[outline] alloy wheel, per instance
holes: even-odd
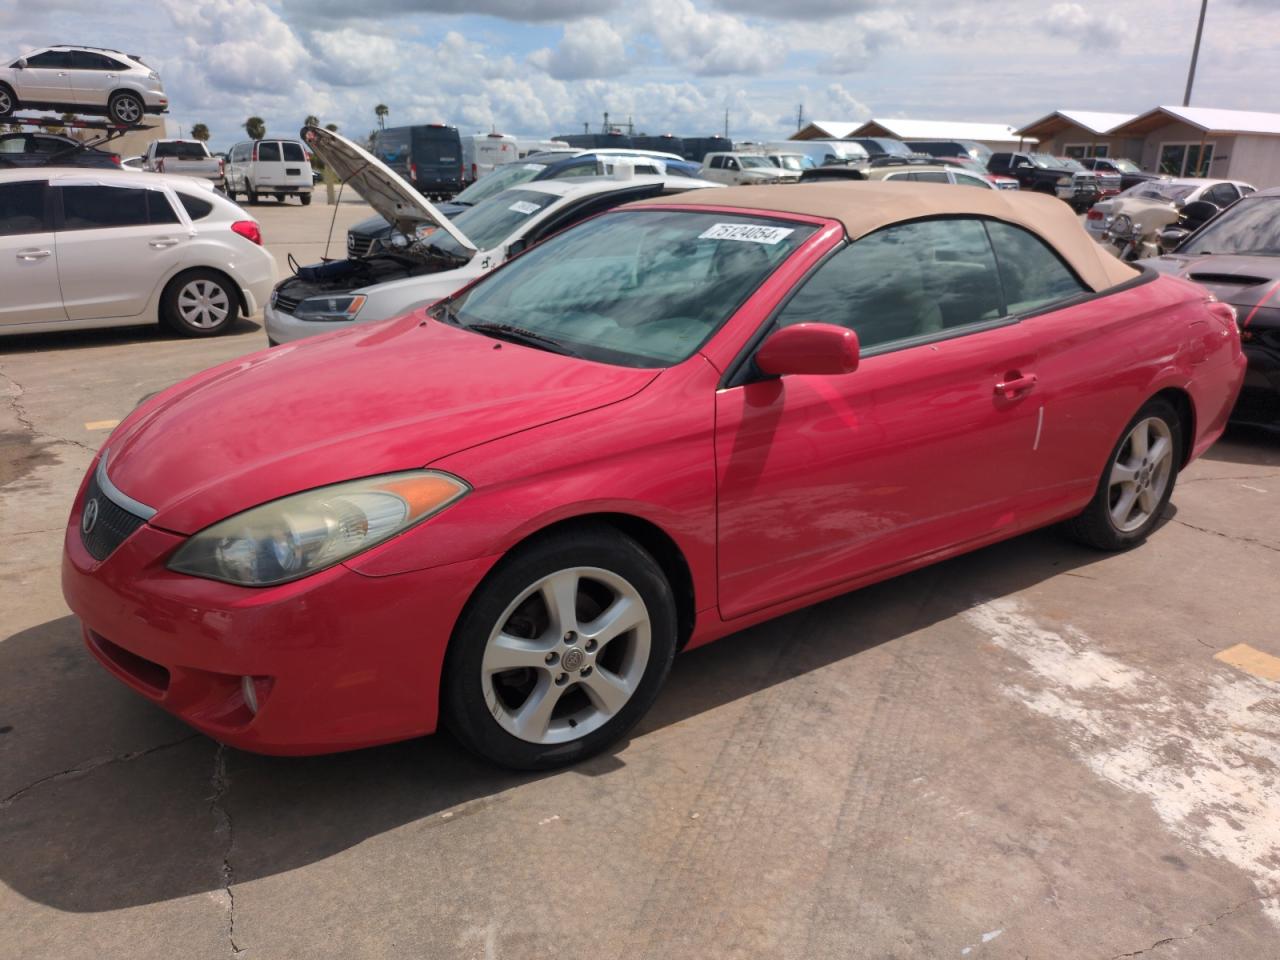
[[[138,121],[142,113],[142,109],[136,100],[131,97],[120,97],[113,105],[113,111],[118,121],[128,124],[132,124]]]
[[[183,321],[193,328],[206,330],[216,328],[226,321],[230,308],[229,298],[225,290],[215,282],[203,278],[191,281],[180,289],[177,299],[177,309]]]
[[[13,110],[13,101],[7,90],[0,88],[0,116],[6,116]]]
[[[610,571],[593,567],[573,567],[548,574],[523,590],[499,618],[488,639],[481,665],[481,683],[491,714],[505,731],[524,741],[546,745],[574,741],[603,726],[629,702],[643,678],[651,654],[651,616],[638,590],[626,579]]]
[[[1112,524],[1118,531],[1129,533],[1142,527],[1160,505],[1167,490],[1172,470],[1174,445],[1169,425],[1160,417],[1149,417],[1135,424],[1121,445],[1109,474],[1109,510]]]

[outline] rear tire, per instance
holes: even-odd
[[[7,117],[11,115],[20,108],[20,103],[13,91],[7,84],[0,83],[0,117]]]
[[[257,205],[260,199],[259,194],[255,191],[250,183],[246,179],[245,186],[245,191],[248,204],[253,205]]]
[[[299,195],[301,205],[306,206],[311,204],[312,200],[312,193],[304,193]]]
[[[459,741],[493,763],[516,769],[545,769],[573,763],[607,748],[625,734],[651,706],[668,675],[676,647],[677,619],[671,588],[657,563],[638,543],[610,527],[594,524],[555,533],[517,549],[497,566],[478,587],[458,621],[446,656],[441,703],[442,718]]]
[[[1113,551],[1125,550],[1142,543],[1158,523],[1172,495],[1184,449],[1180,416],[1170,403],[1154,397],[1144,405],[1126,427],[1108,459],[1093,498],[1081,514],[1063,524],[1064,532],[1077,541],[1100,550]]]
[[[161,297],[160,312],[162,322],[173,331],[185,337],[197,338],[214,336],[222,333],[234,324],[239,314],[239,292],[226,275],[210,269],[198,268],[182,272],[168,283]]]
[[[108,112],[111,119],[118,124],[131,125],[139,123],[145,114],[145,104],[136,94],[125,92],[113,94],[108,103]]]

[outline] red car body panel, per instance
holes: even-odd
[[[843,376],[794,376],[733,386],[727,378],[771,312],[844,237],[839,223],[761,211],[761,215],[819,223],[821,228],[756,290],[697,354],[661,371],[617,367],[569,358],[447,327],[421,314],[257,354],[206,372],[143,404],[110,438],[109,478],[129,495],[158,509],[158,514],[101,563],[89,556],[79,537],[83,484],[64,538],[63,590],[95,656],[138,691],[222,742],[261,752],[311,753],[369,745],[434,731],[445,651],[459,613],[494,565],[522,540],[556,523],[592,515],[643,525],[673,544],[688,573],[691,647],[801,606],[1075,514],[1084,506],[1124,425],[1150,396],[1167,388],[1185,394],[1193,411],[1191,455],[1201,453],[1222,431],[1245,367],[1230,315],[1182,280],[1148,278],[1068,306],[961,336],[863,358],[857,372]],[[442,513],[337,566],[279,587],[249,588],[174,573],[164,566],[187,534],[255,504],[327,483],[426,465],[466,479],[473,491]],[[248,709],[239,683],[242,676],[261,678],[257,716]]]

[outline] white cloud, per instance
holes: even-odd
[[[1051,36],[1072,40],[1081,48],[1113,49],[1118,47],[1129,28],[1125,20],[1118,15],[1108,10],[1099,11],[1086,9],[1080,2],[1058,2],[1050,8],[1044,20],[1044,29]]]
[[[183,33],[182,46],[186,63],[201,70],[208,82],[225,90],[242,93],[282,91],[300,80],[302,72],[309,66],[310,56],[292,29],[262,0],[161,0],[173,22]]]
[[[716,76],[765,73],[780,67],[786,58],[787,50],[778,37],[768,29],[757,27],[729,14],[701,11],[689,0],[649,0],[640,16],[644,27],[658,43],[665,58],[670,62],[700,76]]]
[[[627,56],[623,36],[605,21],[597,18],[588,18],[583,20],[567,24],[557,49],[542,48],[529,56],[529,63],[557,79],[568,80],[594,77],[617,76],[627,71]]]

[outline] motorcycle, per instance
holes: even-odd
[[[1220,212],[1220,208],[1207,201],[1195,201],[1178,208],[1163,202],[1133,198],[1127,201],[1121,211],[1115,214],[1103,235],[1103,241],[1112,245],[1118,258],[1126,262],[1162,255],[1181,243],[1186,237]]]

